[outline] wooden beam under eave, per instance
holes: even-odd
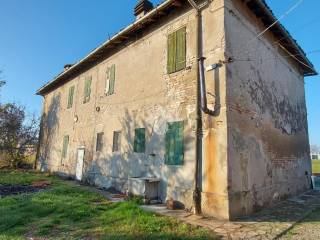
[[[174,1],[172,4],[172,6],[179,7],[183,6],[182,5],[180,1]]]
[[[129,36],[119,36],[120,39],[125,39],[123,40],[129,39]]]
[[[161,16],[163,16],[168,15],[163,11],[158,11],[157,14]]]
[[[116,44],[120,44],[122,42],[119,38],[119,40],[117,40],[111,41]]]
[[[150,18],[145,21],[147,22],[156,22],[158,20],[151,18]]]

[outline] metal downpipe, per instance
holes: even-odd
[[[194,175],[195,182],[194,187],[193,198],[195,214],[199,215],[202,213],[201,209],[201,205],[202,171],[201,167],[202,163],[202,122],[201,99],[201,91],[200,76],[199,72],[200,68],[199,61],[197,67],[197,85],[196,110],[197,114],[196,121],[196,146],[195,177]],[[202,26],[201,28],[202,22],[201,11],[193,0],[188,0],[191,6],[196,10],[197,14],[197,28],[196,35],[197,33],[196,40],[196,54],[198,59],[202,58]]]

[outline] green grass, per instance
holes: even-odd
[[[14,171],[16,172],[0,172],[0,184],[16,184],[31,183],[34,181],[48,179],[53,183],[51,189],[34,194],[26,194],[8,197],[0,199],[0,240],[15,239],[25,239],[25,237],[44,237],[48,239],[148,239],[217,239],[214,235],[206,230],[181,223],[172,218],[162,217],[143,211],[135,202],[111,203],[98,194],[81,187],[77,186],[71,182],[66,182],[51,176],[46,176],[38,173]]]
[[[312,160],[312,171],[315,175],[315,173],[320,174],[320,160]]]

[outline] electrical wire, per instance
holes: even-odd
[[[239,50],[239,54],[242,53],[243,50],[248,50],[249,45],[254,42],[254,41],[258,39],[283,19],[286,17],[303,3],[304,0],[299,0],[291,7],[279,18],[275,21],[273,23],[258,34],[246,43],[244,48],[243,49],[240,45]],[[237,51],[236,54],[232,54],[234,55],[238,55]]]
[[[274,57],[272,58],[268,58],[252,59],[245,59],[237,58],[233,58],[233,61],[237,61],[252,62],[262,61],[269,60],[275,60],[280,58],[278,57]],[[281,56],[284,58],[292,58],[294,56],[296,57],[299,56],[305,57],[300,54],[291,54],[293,55],[285,56]],[[320,53],[320,49],[316,50],[314,50],[306,53],[306,55],[317,54],[315,53]]]
[[[313,71],[314,71],[314,69],[300,60],[289,51],[282,45],[280,43],[279,46],[293,58],[300,63]]]

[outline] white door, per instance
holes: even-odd
[[[78,149],[77,156],[76,174],[76,179],[80,181],[82,180],[83,169],[83,165],[84,159],[85,149]]]

